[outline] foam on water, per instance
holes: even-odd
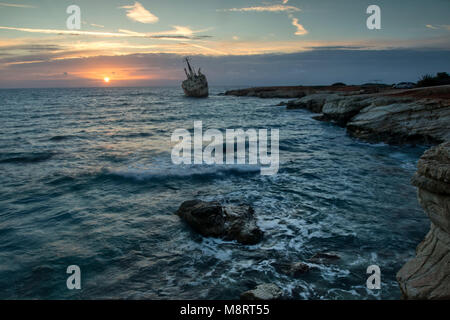
[[[410,257],[428,229],[428,220],[417,202],[415,191],[409,181],[415,170],[415,163],[426,147],[398,146],[366,143],[350,138],[342,128],[312,119],[313,114],[303,110],[290,111],[282,107],[274,107],[281,99],[240,98],[216,95],[226,88],[212,88],[210,98],[200,100],[184,98],[179,88],[93,88],[89,89],[48,89],[0,90],[1,111],[0,162],[0,256],[0,298],[39,298],[62,299],[80,298],[193,299],[235,299],[244,291],[264,282],[277,283],[287,295],[297,299],[392,299],[401,297],[394,275]],[[259,166],[241,165],[174,165],[171,160],[171,134],[175,129],[184,128],[192,132],[194,121],[202,120],[204,129],[248,128],[280,130],[280,168],[275,176],[261,176]],[[254,207],[258,224],[265,233],[261,243],[249,246],[232,241],[200,237],[173,213],[182,202],[194,198],[219,201],[230,204],[247,203]],[[281,273],[277,265],[309,260],[316,252],[334,251],[342,258],[332,264],[311,264],[312,270],[298,279]],[[73,263],[79,265],[83,273],[83,290],[79,292],[65,290],[66,268]],[[382,274],[382,291],[376,292],[365,289],[367,265],[379,264]]]

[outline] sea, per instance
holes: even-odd
[[[416,189],[409,183],[419,158],[427,146],[391,146],[383,143],[371,144],[349,137],[343,127],[313,119],[314,114],[304,110],[289,110],[277,104],[284,99],[223,96],[226,87],[211,87],[208,99],[185,98],[180,87],[118,88],[1,89],[0,95],[0,299],[238,299],[241,293],[263,283],[274,283],[280,287],[286,299],[401,299],[401,294],[395,276],[403,264],[414,256],[416,247],[429,229],[429,221],[417,201]],[[194,121],[202,121],[204,130],[210,128],[224,131],[230,128],[279,130],[279,171],[273,175],[262,175],[257,165],[174,164],[171,157],[172,147],[171,136],[176,129],[193,130]],[[254,208],[258,225],[264,233],[263,241],[253,246],[199,235],[174,213],[181,203],[191,199],[215,200],[228,205],[246,203]],[[300,261],[310,263],[311,270],[297,278],[283,273],[280,266]],[[381,272],[381,289],[367,289],[367,267],[377,265]],[[81,289],[67,289],[67,268],[72,265],[80,267]],[[334,252],[341,258],[329,264],[315,264],[307,261],[317,252]]]

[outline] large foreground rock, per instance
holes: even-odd
[[[397,274],[397,279],[404,297],[408,299],[450,299],[450,142],[446,142],[430,149],[423,154],[418,163],[418,169],[412,180],[413,184],[418,187],[418,196],[419,202],[431,220],[431,228],[425,238],[416,249],[416,257],[406,263]]]
[[[241,243],[246,244],[253,244],[257,243],[262,239],[263,233],[256,224],[253,207],[247,205],[229,206],[223,206],[218,202],[215,201],[207,202],[199,200],[184,201],[175,213],[184,220],[196,231],[202,235],[208,237],[218,237],[227,240],[236,240]]]

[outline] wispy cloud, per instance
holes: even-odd
[[[225,9],[219,10],[217,11],[241,12],[297,12],[301,11],[300,9],[294,6],[293,6],[281,4],[277,5],[257,6],[250,7],[236,8]]]
[[[167,35],[176,36],[184,36],[189,37],[187,36],[192,36],[197,33],[200,33],[205,32],[211,30],[211,28],[209,28],[198,30],[192,30],[190,27],[186,26],[182,26],[174,25],[172,30],[159,32],[147,33],[148,35],[153,36]]]
[[[0,26],[0,29],[7,30],[12,30],[33,33],[68,35],[82,35],[89,36],[112,37],[124,37],[122,38],[132,37],[147,38],[165,40],[191,40],[198,39],[207,38],[211,37],[206,35],[200,36],[195,36],[196,33],[204,32],[211,29],[193,30],[185,26],[173,26],[172,30],[150,33],[145,33],[132,31],[123,29],[119,29],[118,32],[104,32],[94,31],[72,30],[50,29],[41,29],[14,27]]]
[[[441,29],[448,30],[450,31],[450,25],[436,25],[426,24],[425,27],[430,29],[437,30]]]
[[[0,6],[8,7],[25,8],[36,8],[35,6],[22,4],[13,4],[0,2]]]
[[[296,27],[297,28],[297,32],[296,30],[295,35],[305,35],[309,32],[303,27],[303,25],[298,23],[298,19],[296,18],[292,18],[292,25]]]
[[[430,24],[424,25],[427,27],[425,28],[434,29],[439,29],[439,28],[434,26]]]
[[[51,34],[70,35],[90,35],[95,36],[118,37],[129,37],[130,35],[125,34],[121,33],[107,32],[87,31],[77,30],[70,30],[48,29],[42,29],[28,28],[14,27],[0,26],[0,29],[7,30],[12,30],[33,33]]]
[[[135,1],[134,5],[124,6],[118,8],[125,9],[127,9],[127,17],[134,21],[140,22],[143,23],[154,23],[158,22],[159,18],[143,7],[141,3]]]
[[[289,18],[293,26],[297,28],[295,35],[306,35],[308,32],[303,25],[299,24],[298,19],[293,17],[292,13],[301,11],[301,9],[295,6],[287,5],[288,0],[283,0],[281,4],[261,6],[248,7],[238,8],[234,8],[218,10],[216,11],[240,12],[264,12],[287,13]]]

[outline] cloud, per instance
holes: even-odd
[[[292,25],[296,27],[297,28],[297,32],[296,30],[295,35],[306,35],[308,32],[302,25],[298,23],[298,19],[296,18],[292,18]]]
[[[146,37],[155,39],[174,40],[191,40],[207,38],[212,37],[207,35],[199,36],[195,36],[196,33],[204,32],[210,30],[210,28],[206,29],[198,30],[193,30],[189,27],[185,26],[180,26],[174,25],[171,30],[164,31],[158,32],[144,33],[123,29],[117,30],[121,33],[134,37]]]
[[[36,8],[36,7],[31,5],[15,4],[6,3],[0,2],[0,6],[9,7],[26,8]]]
[[[368,49],[368,47],[366,46],[347,45],[343,45],[327,46],[323,45],[321,46],[317,45],[319,46],[306,46],[305,49],[309,49],[326,50],[355,50]]]
[[[135,1],[134,5],[124,6],[118,8],[127,9],[127,17],[132,20],[135,21],[143,23],[154,23],[158,22],[159,18],[143,7],[141,3]]]
[[[295,35],[306,35],[308,32],[302,25],[298,23],[298,19],[293,17],[291,13],[301,11],[301,9],[297,7],[293,6],[287,5],[288,0],[283,0],[282,2],[283,4],[272,5],[262,6],[247,7],[241,8],[235,8],[218,10],[218,11],[241,12],[282,12],[287,13],[289,18],[291,19],[292,25],[297,28]]]
[[[97,36],[118,37],[126,37],[130,35],[120,33],[108,32],[87,31],[77,30],[71,30],[49,29],[40,29],[28,28],[14,27],[0,26],[0,29],[8,30],[12,30],[26,32],[34,33],[53,34],[58,34],[63,35],[61,34],[74,35],[92,35]]]
[[[442,49],[450,50],[450,34],[446,32],[438,36],[419,39],[402,39],[354,40],[316,41],[305,39],[301,41],[293,39],[282,40],[275,37],[268,38],[263,41],[256,39],[250,40],[246,37],[235,40],[230,37],[223,39],[209,39],[207,35],[202,36],[198,34],[209,29],[198,30],[185,26],[174,26],[168,30],[152,33],[144,33],[122,29],[103,37],[103,32],[88,32],[74,37],[74,33],[61,36],[61,32],[76,32],[76,30],[30,29],[25,28],[26,31],[51,33],[42,37],[0,38],[0,70],[8,65],[22,65],[30,67],[45,61],[63,61],[80,58],[84,59],[99,56],[121,56],[133,54],[162,54],[220,56],[232,56],[278,54],[312,51],[318,53],[326,51],[340,52],[347,50],[357,51],[364,50],[388,50],[400,48],[414,48],[422,50]]]
[[[152,36],[175,36],[194,37],[194,34],[204,32],[211,30],[211,28],[209,28],[198,30],[192,30],[190,27],[186,26],[173,25],[172,27],[173,29],[171,30],[159,32],[147,33],[147,35]],[[209,36],[201,36],[204,37],[211,37]]]
[[[203,54],[193,55],[194,64],[202,67],[211,85],[255,86],[264,85],[312,85],[329,84],[340,81],[350,84],[360,84],[377,78],[387,83],[406,81],[416,81],[422,74],[439,72],[450,68],[450,51],[422,50],[313,50],[298,53],[284,54],[230,56],[207,56]],[[97,86],[103,79],[103,75],[111,75],[115,72],[115,82],[119,85],[178,85],[184,76],[182,58],[176,54],[156,54],[139,54],[115,56],[100,56],[89,58],[70,59],[62,61],[49,61],[33,64],[12,64],[0,71],[0,87],[69,86]],[[69,74],[64,77],[64,71]]]
[[[7,46],[8,51],[9,50],[21,50],[30,52],[43,51],[55,51],[60,50],[64,47],[54,44],[17,44],[15,45],[11,45]],[[0,49],[1,47],[3,49],[4,46],[0,45]]]
[[[7,30],[12,30],[33,33],[53,34],[64,35],[77,35],[110,37],[129,38],[133,37],[166,40],[191,40],[207,38],[211,37],[207,35],[199,36],[195,36],[194,34],[206,31],[211,29],[193,30],[188,27],[182,26],[173,26],[172,30],[160,32],[148,33],[136,32],[124,29],[119,29],[118,32],[108,32],[90,31],[74,30],[52,29],[40,29],[28,28],[14,27],[0,26],[0,29]]]
[[[450,31],[450,25],[436,25],[426,24],[425,27],[431,29],[435,30],[444,29]]]
[[[266,6],[258,6],[250,7],[238,8],[234,8],[218,10],[219,11],[240,12],[297,12],[301,11],[300,9],[294,6],[286,5],[268,5]]]

